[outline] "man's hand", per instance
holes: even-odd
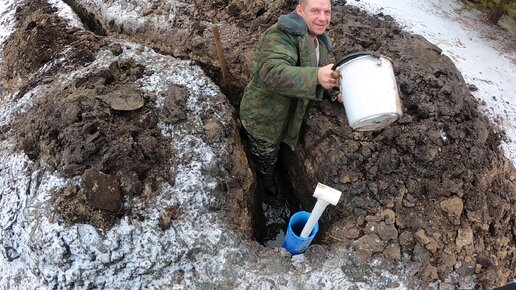
[[[341,94],[340,92],[337,97],[337,99],[339,103],[343,103],[343,98],[344,100],[343,96],[342,92]]]
[[[323,88],[328,89],[339,86],[339,79],[340,73],[337,69],[337,71],[332,70],[333,64],[329,64],[325,66],[320,68],[319,69],[317,73],[318,81],[318,82]]]

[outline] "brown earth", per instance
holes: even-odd
[[[302,197],[309,195],[318,181],[334,186],[344,192],[342,203],[327,214],[323,223],[324,240],[329,243],[338,241],[353,246],[362,262],[377,257],[406,262],[420,269],[420,278],[425,281],[453,279],[450,273],[454,271],[459,275],[458,281],[465,281],[466,277],[473,276],[478,286],[487,288],[514,280],[516,271],[516,249],[514,241],[516,226],[514,205],[516,201],[516,173],[499,146],[504,134],[479,111],[478,102],[471,94],[461,75],[448,57],[442,55],[440,49],[420,37],[404,33],[385,16],[369,17],[357,13],[360,17],[351,17],[348,11],[337,5],[332,33],[344,41],[336,41],[336,55],[341,56],[354,51],[374,51],[390,57],[393,61],[405,114],[396,124],[380,131],[361,133],[350,130],[340,105],[323,102],[313,107],[307,115],[304,137],[298,150],[287,158],[292,165],[289,176],[295,176],[293,183],[308,209],[310,204]],[[364,241],[373,241],[368,237],[379,237],[380,245],[363,246]]]
[[[345,273],[358,279],[369,271],[366,263],[376,259],[392,264],[392,271],[400,261],[424,282],[440,280],[459,286],[472,277],[479,287],[488,288],[516,279],[515,215],[516,173],[499,148],[503,134],[479,112],[478,104],[451,60],[423,38],[403,32],[388,15],[371,16],[342,4],[336,4],[330,34],[333,39],[337,58],[352,52],[365,50],[378,52],[392,58],[403,104],[404,116],[397,123],[383,130],[365,133],[353,132],[348,126],[342,105],[325,101],[316,104],[308,111],[301,141],[295,152],[283,151],[283,161],[296,196],[304,209],[310,209],[314,202],[311,196],[316,183],[321,182],[344,191],[339,206],[329,208],[321,221],[321,243],[331,246],[351,246],[354,250],[356,265],[341,267]],[[89,168],[118,177],[114,179],[123,194],[138,193],[143,184],[155,184],[159,178],[172,179],[174,174],[157,174],[164,165],[160,156],[173,154],[173,149],[165,146],[153,120],[152,97],[143,94],[135,87],[126,87],[135,100],[130,102],[130,107],[138,107],[144,99],[143,107],[126,111],[116,109],[101,98],[85,97],[91,89],[101,95],[116,95],[120,84],[129,84],[146,70],[132,63],[113,64],[109,70],[82,80],[28,112],[26,119],[12,125],[25,152],[34,160],[43,160],[55,167],[65,176],[82,175]],[[254,46],[260,33],[274,22],[280,14],[288,13],[293,7],[290,1],[191,1],[195,8],[182,10],[176,18],[172,33],[167,34],[150,27],[137,32],[127,31],[113,23],[102,23],[108,34],[145,43],[167,54],[196,60],[215,81],[221,82],[211,27],[211,23],[220,24],[223,46],[230,73],[230,82],[220,86],[236,106],[247,82]],[[25,8],[17,13],[24,20],[4,51],[5,65],[11,69],[2,72],[6,89],[24,87],[23,80],[52,58],[51,43],[58,46],[70,45],[79,51],[94,52],[104,41],[89,41],[82,47],[81,40],[100,38],[92,34],[65,29],[57,20],[54,31],[39,30],[40,12]],[[56,195],[56,205],[70,222],[87,221],[103,227],[114,214],[103,210],[103,217],[95,217],[93,211],[79,211],[68,203],[67,198],[86,199],[87,184]],[[180,121],[180,110],[172,109],[173,120]],[[90,57],[80,58],[77,53],[77,59],[69,62],[78,65]],[[247,206],[239,203],[234,209],[246,212]],[[133,153],[121,156],[116,153],[129,148]],[[121,177],[128,177],[130,186],[125,188]],[[31,52],[32,47],[50,47]],[[89,145],[78,147],[76,141]],[[34,54],[28,59],[24,54]],[[42,9],[50,8],[30,5]]]
[[[86,30],[69,27],[55,14],[55,10],[42,0],[28,0],[15,14],[17,21],[15,32],[10,36],[3,51],[3,66],[1,84],[2,89],[9,92],[17,92],[14,101],[27,96],[37,98],[38,94],[29,92],[36,86],[51,86],[50,94],[34,100],[29,109],[9,124],[0,128],[2,135],[11,132],[15,135],[20,148],[38,165],[49,166],[65,177],[82,176],[81,184],[57,190],[53,193],[53,202],[56,210],[67,223],[88,223],[103,229],[108,229],[124,216],[136,219],[142,218],[131,210],[133,196],[139,196],[143,202],[151,201],[161,185],[165,180],[173,186],[178,163],[187,161],[174,158],[176,151],[157,126],[159,119],[168,124],[178,124],[186,121],[186,103],[189,93],[187,88],[171,84],[165,93],[163,107],[158,109],[155,105],[156,96],[151,93],[141,91],[136,81],[144,75],[153,75],[153,71],[130,59],[112,62],[107,69],[95,70],[86,75],[74,79],[71,84],[61,89],[54,75],[68,73],[88,65],[95,60],[97,51],[108,49],[116,56],[121,54],[124,48],[110,38],[98,36]],[[229,176],[216,192],[215,196],[227,212],[229,223],[241,229],[247,238],[252,236],[251,220],[248,208],[253,206],[254,200],[248,193],[255,183],[252,177],[239,136],[237,123],[222,124],[214,118],[216,111],[206,111],[201,115],[204,125],[204,139],[211,144],[223,143],[230,156],[229,160],[221,159],[207,175],[220,174],[223,169]],[[170,221],[180,215],[181,208],[172,208],[160,214],[160,224],[164,230],[170,226]],[[215,103],[220,113],[228,107],[224,96],[220,94],[214,97],[199,96],[200,101]],[[50,62],[56,62],[49,70],[39,70]]]
[[[89,31],[66,27],[65,23],[55,14],[56,9],[40,1],[33,1],[33,4],[17,8],[15,18],[17,23],[15,31],[4,44],[3,55],[4,62],[0,76],[2,80],[2,89],[9,91],[19,91],[18,96],[22,95],[37,83],[43,81],[47,83],[52,80],[52,76],[57,69],[64,71],[71,71],[95,59],[95,55],[99,48],[105,44],[101,39]],[[37,70],[46,64],[58,58],[66,45],[71,45],[71,49],[61,66],[52,68],[43,74],[36,75]]]

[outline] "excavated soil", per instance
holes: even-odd
[[[340,43],[336,50],[337,56],[359,50],[376,51],[393,59],[405,114],[397,123],[383,130],[364,133],[351,131],[341,106],[325,102],[316,104],[307,115],[304,136],[299,149],[287,156],[294,187],[307,208],[312,204],[306,198],[318,180],[344,191],[340,206],[330,209],[323,222],[323,240],[328,243],[342,243],[354,247],[360,264],[375,258],[401,261],[420,270],[416,272],[423,281],[448,280],[465,282],[471,275],[481,287],[492,287],[514,280],[516,265],[514,238],[516,231],[514,204],[516,200],[515,172],[503,155],[499,146],[503,134],[479,112],[476,101],[449,58],[440,54],[440,50],[422,38],[401,33],[395,26],[379,19],[371,19],[366,27],[354,19],[335,26],[333,31],[346,40],[345,44]],[[458,273],[458,277],[453,277],[452,272]]]
[[[168,110],[158,111],[154,105],[155,96],[140,91],[134,82],[147,72],[145,67],[130,60],[125,62],[112,62],[108,69],[78,78],[74,83],[55,94],[35,101],[23,118],[18,118],[10,125],[21,147],[30,159],[47,164],[56,169],[64,177],[70,178],[79,175],[83,176],[81,185],[64,188],[53,194],[54,206],[67,222],[90,223],[101,228],[109,228],[122,214],[130,214],[130,208],[122,208],[123,200],[142,193],[150,196],[164,179],[173,182],[174,176],[167,161],[175,153],[169,141],[165,140],[157,126],[159,116],[171,124],[183,120],[185,102],[188,93],[185,88],[172,86],[169,98],[175,100],[164,107]],[[37,70],[66,46],[70,46],[72,51],[67,61],[77,67],[95,59],[95,52],[108,43],[91,34],[78,35],[71,30],[54,14],[49,5],[39,1],[33,1],[16,14],[25,21],[19,22],[17,31],[12,35],[4,52],[4,63],[10,69],[3,72],[7,84],[17,78],[31,80],[17,85],[22,88],[22,94],[43,79],[43,84],[52,81],[49,76],[53,72],[47,72],[42,76],[34,76]],[[114,54],[120,53],[122,47],[112,44],[110,48]]]
[[[140,201],[152,200],[164,181],[173,186],[179,161],[175,158],[176,150],[158,127],[158,120],[167,125],[186,123],[186,103],[190,93],[186,87],[171,84],[163,94],[163,105],[157,108],[155,95],[141,90],[137,82],[141,77],[154,75],[154,71],[133,60],[113,61],[107,69],[95,70],[81,77],[73,77],[74,71],[93,62],[100,50],[109,49],[114,56],[120,55],[125,48],[110,38],[102,37],[101,30],[92,28],[98,35],[83,29],[68,27],[65,22],[56,15],[56,10],[43,0],[30,0],[17,10],[15,16],[18,21],[15,31],[9,38],[3,51],[3,65],[1,85],[3,90],[16,94],[14,100],[39,94],[29,92],[36,86],[54,85],[59,82],[53,75],[71,73],[74,80],[61,90],[51,89],[52,94],[33,100],[30,108],[11,123],[0,128],[2,134],[10,132],[14,135],[20,148],[37,165],[49,166],[65,178],[81,177],[81,183],[54,191],[52,198],[54,207],[67,223],[88,223],[103,229],[108,229],[124,216],[136,219],[142,218],[131,210],[133,196],[139,196]],[[238,129],[235,123],[223,125],[214,118],[215,111],[207,111],[202,114],[206,143],[224,143],[232,158],[219,164],[224,168],[216,168],[206,174],[220,174],[223,169],[231,175],[218,190],[216,198],[224,204],[229,224],[239,228],[246,237],[252,237],[252,228],[248,208],[254,206],[254,200],[247,193],[254,183],[238,134]],[[178,208],[172,208],[160,215],[160,224],[164,230],[182,211]],[[213,102],[222,111],[227,105],[220,94],[207,100],[202,95],[199,100]],[[95,26],[93,18],[86,21],[89,26]],[[59,63],[44,68],[53,61]]]
[[[398,261],[424,282],[446,281],[452,285],[458,285],[472,279],[481,287],[488,288],[516,279],[516,212],[516,174],[499,149],[503,134],[480,113],[477,102],[451,60],[423,38],[403,32],[388,15],[369,16],[356,9],[336,3],[330,35],[334,40],[336,58],[352,52],[365,50],[378,52],[392,58],[405,114],[396,124],[382,130],[363,133],[351,131],[341,104],[325,101],[314,104],[307,114],[300,143],[295,152],[283,151],[283,161],[296,196],[304,209],[310,209],[315,201],[310,197],[318,181],[344,191],[339,206],[329,208],[321,221],[321,243],[331,246],[350,246],[356,258],[354,265],[342,265],[342,271],[358,280],[370,270],[366,263],[375,260],[384,261],[395,269]],[[158,179],[172,179],[174,174],[162,172],[164,156],[174,154],[173,148],[167,147],[156,127],[155,115],[164,113],[153,111],[153,96],[144,95],[129,84],[145,72],[145,68],[129,63],[114,63],[109,70],[76,81],[75,85],[33,107],[24,120],[12,125],[25,152],[34,160],[42,160],[58,169],[64,176],[83,175],[83,185],[56,194],[55,205],[70,222],[87,221],[99,226],[110,225],[109,219],[122,214],[118,207],[105,208],[100,217],[94,215],[95,208],[79,210],[73,206],[88,198],[88,179],[95,178],[120,187],[120,195],[139,194],[147,184],[152,187]],[[279,15],[290,12],[294,7],[291,1],[249,1],[235,0],[191,1],[189,8],[178,11],[171,35],[151,28],[128,32],[113,22],[102,23],[107,34],[139,41],[173,56],[194,59],[219,83],[232,102],[237,105],[247,81],[255,43],[260,33],[273,23]],[[4,63],[9,69],[2,72],[5,89],[31,87],[22,81],[32,74],[66,44],[86,53],[69,62],[78,65],[91,59],[89,55],[106,43],[102,40],[84,42],[80,40],[100,38],[92,34],[78,33],[64,27],[53,16],[41,19],[39,9],[51,9],[36,1],[17,13],[22,21],[4,50]],[[228,83],[222,83],[211,28],[212,23],[220,25],[223,46],[230,74]],[[121,109],[118,103],[107,103],[101,96],[118,94],[123,84],[125,94],[135,98],[122,104],[131,108]],[[173,122],[181,119],[181,108],[171,108],[168,116]],[[181,88],[170,94],[178,97],[172,104],[181,104]],[[52,23],[51,30],[39,30],[39,23]],[[247,206],[239,204],[234,209],[244,212]],[[87,93],[93,90],[101,97],[93,97]],[[131,154],[119,155],[123,150],[129,150]]]
[[[15,15],[17,25],[15,31],[5,43],[3,51],[3,67],[0,73],[2,88],[7,91],[18,92],[19,97],[39,82],[50,82],[56,70],[71,71],[94,60],[96,53],[105,43],[101,38],[86,30],[68,27],[56,14],[56,9],[41,1],[32,1],[29,5],[17,8]],[[63,50],[68,45],[72,46],[61,66],[52,68],[41,75],[35,73],[46,64],[60,57]]]

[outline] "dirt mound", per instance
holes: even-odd
[[[27,118],[14,126],[22,126],[18,134],[24,150],[30,158],[43,160],[61,170],[66,177],[70,177],[81,174],[88,168],[94,167],[108,174],[115,174],[120,171],[124,174],[135,173],[142,180],[148,176],[155,164],[171,153],[171,149],[164,146],[157,125],[159,112],[154,111],[152,103],[154,97],[140,91],[135,82],[146,69],[142,66],[129,61],[124,63],[113,62],[109,70],[105,70],[77,79],[73,86],[69,86],[58,95],[47,98],[30,109],[27,113]]]
[[[214,80],[218,83],[222,90],[234,105],[238,104],[238,99],[249,79],[249,70],[256,41],[260,33],[276,21],[279,14],[289,12],[293,1],[272,1],[218,0],[209,2],[203,1],[187,1],[175,3],[176,8],[165,2],[155,3],[146,7],[142,10],[141,15],[149,17],[171,14],[166,22],[156,21],[146,21],[140,25],[133,24],[138,20],[125,21],[107,18],[100,14],[95,6],[87,1],[67,0],[80,16],[90,24],[90,29],[97,31],[105,31],[108,35],[141,43],[149,46],[161,53],[171,55],[177,58],[193,60]],[[219,25],[225,55],[229,66],[229,79],[228,83],[223,84],[216,53],[212,25]],[[96,14],[97,19],[91,20],[91,14]]]
[[[397,123],[383,130],[363,133],[350,131],[342,105],[325,102],[318,103],[307,115],[304,136],[299,148],[287,159],[296,191],[307,209],[313,205],[310,195],[317,182],[329,184],[343,191],[344,195],[340,205],[331,209],[322,221],[325,243],[342,243],[353,247],[359,261],[364,262],[377,258],[404,262],[414,269],[424,282],[449,281],[461,286],[471,285],[472,280],[485,288],[513,281],[516,265],[515,229],[516,175],[499,146],[504,134],[478,111],[478,105],[453,63],[435,46],[420,37],[404,33],[384,15],[372,17],[336,5],[332,35],[336,36],[336,55],[341,56],[356,51],[376,51],[393,59],[405,115]]]
[[[77,79],[62,90],[52,90],[52,94],[35,102],[23,118],[19,118],[11,124],[11,128],[25,153],[33,160],[42,161],[56,169],[65,177],[83,176],[82,186],[67,188],[55,193],[55,207],[68,222],[91,223],[102,228],[109,227],[123,211],[122,204],[124,198],[154,192],[161,181],[175,178],[168,168],[172,166],[165,161],[175,154],[169,141],[165,140],[157,126],[160,115],[171,124],[182,120],[177,116],[186,100],[187,91],[171,85],[169,98],[183,101],[169,103],[165,112],[158,111],[154,106],[155,96],[141,91],[135,83],[144,73],[151,74],[143,65],[128,60],[121,62],[113,62],[108,69],[95,72]],[[48,6],[36,1],[26,6],[28,10],[18,12],[27,20],[19,24],[27,29],[17,29],[5,54],[6,65],[16,68],[9,77],[21,77],[31,79],[25,86],[25,91],[40,81],[42,77],[29,78],[37,69],[53,59],[66,48],[71,47],[69,61],[77,66],[96,58],[93,54],[100,46],[98,41],[92,41],[93,35],[79,41],[80,36],[66,30],[62,21],[54,15]],[[120,53],[120,46],[112,45],[113,54]],[[103,182],[88,182],[88,180],[102,180],[101,176],[107,176]],[[19,44],[14,51],[13,43]],[[43,47],[36,51],[33,47]]]
[[[134,83],[145,71],[144,67],[130,60],[122,63],[113,62],[108,70],[104,70],[77,79],[73,85],[54,95],[46,98],[32,107],[27,113],[27,117],[16,121],[13,126],[24,151],[31,159],[44,161],[57,169],[66,177],[81,175],[86,179],[85,170],[92,168],[101,173],[117,177],[104,187],[120,187],[118,193],[128,197],[141,194],[144,188],[157,189],[157,181],[169,180],[173,179],[166,160],[175,153],[157,127],[158,117],[166,112],[159,112],[154,105],[155,96],[143,93]],[[88,198],[88,193],[95,187],[84,184],[78,194],[71,194],[75,190],[68,189],[62,194],[57,194],[56,207],[67,217],[74,221],[91,222],[90,216],[97,216],[93,212],[98,208],[117,213],[121,208],[122,199],[120,196],[112,207],[108,201],[94,202],[99,198],[95,196]],[[185,90],[177,89],[171,97],[185,98]],[[87,203],[82,202],[86,196]],[[82,209],[86,205],[89,210]]]
[[[26,93],[36,86],[46,86],[46,96],[34,100],[27,112],[2,128],[2,132],[10,132],[14,134],[19,146],[31,160],[55,168],[63,177],[70,178],[81,176],[82,183],[58,190],[53,195],[54,208],[68,223],[88,223],[103,229],[109,228],[123,216],[138,219],[142,218],[131,210],[133,197],[138,196],[140,201],[151,201],[163,182],[174,185],[179,159],[174,158],[176,150],[158,126],[159,119],[167,126],[173,125],[191,127],[193,121],[187,119],[187,100],[191,93],[186,87],[170,84],[160,95],[162,104],[156,105],[157,95],[140,89],[139,79],[153,75],[155,71],[132,59],[111,62],[108,68],[100,69],[90,69],[88,74],[76,77],[76,70],[95,61],[99,50],[109,50],[115,57],[130,49],[111,40],[80,29],[68,28],[48,4],[38,0],[29,0],[24,7],[15,13],[18,19],[37,19],[40,24],[36,30],[25,30],[28,21],[18,22],[16,30],[9,38],[9,48],[4,51],[4,63],[15,69],[9,80],[19,76],[23,81],[9,82],[11,91],[20,90],[13,100],[26,97]],[[254,184],[238,134],[233,133],[238,130],[231,118],[232,114],[223,118],[215,116],[229,110],[224,96],[220,94],[215,97],[197,96],[200,100],[212,108],[202,113],[203,127],[203,137],[221,156],[230,151],[231,158],[220,160],[220,168],[214,168],[205,175],[225,179],[224,185],[218,188],[216,197],[218,202],[224,203],[230,223],[239,228],[247,236],[251,237],[250,215],[242,216],[242,209],[246,213],[253,202],[246,194]],[[69,72],[72,80],[64,80],[65,85],[61,85],[55,74],[65,75]],[[164,214],[162,227],[167,228],[171,218]],[[52,49],[33,50],[34,46],[50,47],[53,43]],[[30,55],[34,57],[19,59],[20,55]],[[221,177],[227,171],[230,177]],[[18,43],[18,48],[14,49],[13,43]],[[230,198],[231,202],[221,201]],[[30,96],[40,96],[36,93]]]
[[[478,111],[477,102],[454,65],[439,49],[420,37],[403,32],[385,15],[370,16],[338,3],[334,8],[333,24],[330,34],[334,39],[336,57],[357,51],[366,50],[382,53],[393,60],[405,114],[396,124],[383,130],[365,133],[352,132],[347,123],[342,105],[326,101],[318,103],[308,111],[302,139],[296,152],[284,155],[284,166],[288,171],[295,194],[306,210],[313,206],[312,195],[316,182],[322,182],[345,192],[340,204],[327,210],[321,224],[322,244],[353,248],[353,265],[343,264],[341,270],[358,281],[372,269],[364,263],[377,260],[390,264],[392,272],[401,271],[415,289],[421,280],[428,284],[438,280],[463,288],[476,284],[486,288],[512,280],[516,271],[515,172],[501,153],[499,146],[503,134]],[[59,169],[65,176],[84,175],[81,187],[66,189],[56,200],[56,206],[84,203],[95,192],[88,178],[101,179],[106,187],[120,188],[105,208],[116,209],[117,194],[137,193],[152,186],[158,178],[173,178],[173,174],[161,173],[163,156],[173,154],[173,149],[164,146],[156,126],[156,115],[173,122],[181,121],[184,98],[180,88],[171,88],[167,112],[156,112],[151,106],[154,97],[142,93],[132,84],[147,69],[131,62],[113,63],[109,69],[76,81],[74,85],[44,101],[28,112],[26,120],[15,125],[24,149],[31,158],[44,160]],[[189,1],[195,5],[180,11],[170,29],[150,25],[129,31],[119,24],[103,19],[107,32],[146,43],[166,53],[198,61],[216,81],[221,81],[211,29],[211,24],[219,24],[230,74],[230,84],[225,84],[225,91],[236,105],[249,78],[249,70],[255,44],[259,34],[274,22],[280,14],[289,13],[293,7],[289,1]],[[72,221],[87,220],[101,226],[107,219],[71,206],[61,212]],[[20,76],[32,73],[48,58],[41,56],[40,61],[26,65],[24,70],[18,69]],[[248,204],[230,202],[235,221],[240,213],[247,213]],[[15,68],[15,52],[12,48],[5,58]],[[216,120],[204,129],[210,132],[217,131]],[[23,39],[23,32],[16,32],[15,39]],[[398,270],[396,262],[402,262],[406,267]],[[245,160],[244,156],[238,156],[233,163]],[[120,93],[121,84],[127,89],[125,94]],[[28,45],[20,45],[22,51],[29,49]],[[129,177],[129,181],[122,180],[121,176]]]
[[[113,62],[109,69],[77,79],[74,85],[34,105],[27,113],[27,117],[16,121],[13,126],[24,151],[32,160],[42,160],[56,168],[66,177],[81,175],[89,168],[94,168],[100,172],[117,177],[113,182],[118,185],[124,196],[139,195],[146,186],[156,189],[156,180],[169,180],[173,177],[167,169],[171,166],[164,161],[175,154],[157,127],[159,112],[154,108],[153,96],[143,93],[136,87],[135,82],[146,69],[142,66],[129,61],[124,63]],[[85,204],[82,200],[93,186],[84,186],[87,192],[81,191],[77,194],[71,195],[72,190],[65,190],[65,195],[57,194],[56,207],[62,211],[65,217],[75,216],[72,221],[88,221],[95,208],[105,209],[116,213],[122,204],[120,198],[116,207],[103,206],[92,202]],[[79,208],[92,204],[96,206],[87,211]],[[79,199],[75,204],[71,199]]]
[[[23,93],[36,82],[40,81],[45,77],[51,77],[56,69],[47,71],[40,75],[33,77],[38,70],[51,61],[57,59],[65,47],[71,48],[66,59],[61,61],[68,66],[68,70],[82,65],[93,60],[97,51],[103,43],[93,33],[75,28],[69,27],[55,14],[56,10],[43,0],[29,0],[25,5],[18,8],[15,15],[17,23],[15,31],[6,42],[3,51],[3,68],[0,74],[2,80],[0,84],[6,90],[13,92],[19,90]]]

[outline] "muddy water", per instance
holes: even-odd
[[[257,236],[258,241],[269,247],[281,247],[283,242],[291,211],[288,203],[283,197],[275,198],[268,198],[264,197],[264,199],[261,203],[261,207],[264,218],[265,226],[265,231],[261,237]]]
[[[278,197],[270,197],[265,194],[262,187],[258,186],[256,194],[260,208],[257,208],[259,220],[255,225],[255,237],[258,242],[268,247],[280,247],[282,246],[290,218],[293,214],[301,210],[300,205],[286,175],[287,173],[284,169],[281,163],[277,166],[278,175],[277,173],[279,191],[280,193]]]

